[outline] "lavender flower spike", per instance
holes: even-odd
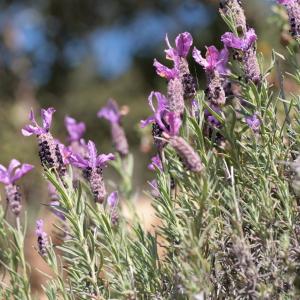
[[[36,230],[35,232],[37,237],[38,249],[39,254],[44,257],[47,255],[48,239],[47,233],[45,232],[44,231],[44,221],[41,219],[36,221]]]
[[[109,212],[111,219],[112,224],[115,225],[118,223],[119,216],[118,214],[117,207],[119,202],[119,198],[118,193],[117,191],[113,192],[107,197],[107,205],[108,203]]]
[[[229,53],[226,47],[223,50],[219,51],[213,46],[209,46],[211,47],[207,47],[206,58],[203,58],[200,51],[198,49],[194,48],[193,52],[193,56],[196,62],[201,65],[204,69],[207,76],[208,86],[206,90],[206,94],[208,101],[210,101],[214,104],[219,106],[224,105],[226,101],[226,97],[225,92],[223,87],[224,83],[224,76],[228,75],[229,71],[227,65],[229,57]]]
[[[186,58],[192,45],[193,41],[191,34],[186,32],[180,34],[176,37],[174,49],[171,45],[166,35],[166,42],[169,48],[165,50],[167,59],[173,60],[174,65],[172,69],[165,66],[160,63],[155,59],[154,62],[154,66],[158,75],[164,77],[168,79],[168,96],[170,103],[170,109],[175,112],[182,114],[184,109],[184,105],[183,100],[187,100],[191,99],[195,96],[196,90],[196,86],[195,81],[193,77],[190,73],[188,63]]]
[[[154,140],[155,145],[160,149],[164,146],[165,143],[160,139],[162,136],[163,131],[165,127],[165,122],[164,118],[168,109],[168,101],[166,97],[162,94],[160,92],[156,92],[152,91],[149,96],[148,99],[149,105],[152,110],[154,114],[145,120],[141,120],[141,126],[142,128],[150,124],[152,124],[152,133]],[[157,106],[155,107],[153,103],[153,97],[155,97],[157,101]]]
[[[298,0],[277,0],[278,3],[285,6],[288,14],[290,26],[290,31],[293,37],[298,38],[300,38],[300,4]]]
[[[90,140],[88,143],[88,158],[83,157],[79,154],[75,154],[71,155],[70,160],[71,164],[83,170],[83,174],[85,178],[89,181],[90,185],[94,198],[96,202],[103,203],[106,195],[106,191],[103,179],[102,173],[103,169],[107,164],[108,161],[114,159],[114,155],[110,153],[111,154],[105,155],[106,154],[97,155],[96,145]]]
[[[107,119],[110,122],[111,126],[111,134],[113,142],[114,145],[118,153],[122,156],[126,156],[128,153],[128,144],[126,136],[123,128],[121,125],[121,114],[119,110],[118,106],[115,100],[111,99],[109,99],[107,105],[100,110],[97,114],[98,117]]]
[[[245,16],[244,11],[241,5],[241,0],[221,0],[220,3],[220,8],[223,13],[228,16],[232,17],[234,21],[236,27],[239,32],[244,33],[247,31],[246,17]]]
[[[86,131],[86,127],[84,122],[77,122],[74,118],[67,116],[65,118],[65,126],[68,132],[69,136],[68,138],[70,142],[80,141],[80,140],[85,132]]]
[[[21,210],[21,195],[19,191],[19,186],[14,183],[35,167],[29,164],[21,164],[17,159],[12,159],[7,169],[2,165],[0,165],[0,182],[4,183],[7,201],[12,212],[17,216],[18,216]]]
[[[178,133],[181,125],[181,121],[180,117],[173,113],[168,113],[168,119],[169,129],[165,128],[164,136],[168,139],[170,144],[174,149],[178,155],[181,159],[185,167],[189,170],[196,173],[203,171],[203,166],[200,158],[198,154],[182,137],[178,136]]]
[[[46,109],[42,109],[41,112],[42,122],[42,126],[39,126],[36,121],[32,109],[30,113],[29,120],[33,123],[30,125],[26,125],[22,130],[22,134],[25,136],[30,136],[34,134],[38,137],[39,150],[39,154],[42,165],[46,168],[53,168],[58,171],[59,175],[63,176],[66,170],[63,161],[62,155],[58,143],[54,139],[49,130],[51,125],[53,113],[55,112],[55,108],[50,108]]]
[[[243,51],[242,61],[245,75],[247,80],[252,80],[256,84],[260,83],[261,78],[261,74],[259,66],[257,59],[256,54],[255,42],[257,38],[254,29],[250,28],[247,32],[244,38],[240,38],[236,36],[230,32],[226,32],[221,38],[221,39],[225,46],[239,50]]]

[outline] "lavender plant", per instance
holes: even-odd
[[[142,121],[140,126],[152,125],[153,142],[156,153],[148,166],[154,177],[150,183],[152,203],[160,223],[151,234],[146,230],[135,213],[132,186],[130,181],[133,167],[125,134],[120,122],[121,116],[116,102],[110,101],[97,114],[110,122],[116,154],[97,154],[95,142],[81,143],[85,125],[67,117],[66,124],[69,134],[68,147],[60,146],[49,132],[54,109],[42,110],[43,127],[38,127],[32,112],[30,118],[33,123],[22,130],[25,135],[37,134],[40,144],[40,155],[44,169],[44,175],[50,185],[56,204],[50,208],[61,217],[54,223],[62,237],[60,243],[53,244],[49,235],[44,229],[42,219],[37,222],[36,236],[37,240],[36,249],[53,271],[44,287],[48,299],[295,299],[300,297],[299,148],[300,144],[299,95],[284,97],[283,76],[279,74],[279,89],[274,88],[269,79],[272,72],[277,72],[281,58],[292,62],[293,69],[287,75],[300,85],[299,44],[297,31],[297,1],[277,1],[287,7],[292,36],[295,40],[285,57],[273,50],[270,66],[257,59],[256,43],[259,39],[254,30],[248,27],[241,1],[221,1],[221,14],[230,30],[222,35],[223,51],[209,45],[205,59],[195,47],[192,56],[204,69],[207,79],[207,87],[197,91],[187,60],[193,41],[191,35],[186,32],[178,35],[173,48],[167,38],[167,58],[173,60],[173,68],[166,67],[155,60],[154,65],[158,75],[167,78],[167,95],[157,91],[151,92],[148,101],[153,115]],[[0,238],[6,241],[9,235],[15,237],[7,248],[2,263],[10,278],[12,288],[2,282],[3,298],[31,299],[27,268],[23,253],[24,234],[18,217],[16,227],[0,221]],[[9,185],[32,168],[14,164],[7,169],[0,167],[0,178],[4,184]],[[102,170],[108,164],[119,171],[124,185],[113,184],[113,192],[107,196]],[[125,205],[130,207],[133,217],[128,220],[122,212]],[[0,219],[5,220],[4,212],[0,209]],[[76,168],[84,171],[79,177]],[[230,89],[234,85],[238,87],[234,92]],[[65,170],[63,180],[60,170]],[[152,103],[157,99],[157,107]]]

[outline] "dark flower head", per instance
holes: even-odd
[[[30,125],[26,125],[22,130],[22,134],[25,136],[29,136],[33,134],[40,135],[49,131],[51,125],[53,113],[55,112],[55,108],[49,108],[47,109],[41,109],[42,125],[42,127],[37,124],[39,123],[36,122],[33,110],[32,109],[29,116],[29,120],[33,123]]]
[[[68,132],[69,136],[69,140],[70,142],[79,141],[82,137],[86,130],[86,127],[84,122],[77,122],[75,119],[68,116],[66,116],[65,119],[65,126]]]
[[[252,116],[246,117],[246,122],[248,125],[253,131],[253,132],[258,133],[260,129],[261,123],[260,119],[258,117],[257,113],[253,114]]]
[[[106,106],[99,110],[97,114],[98,117],[100,118],[104,118],[110,122],[113,123],[119,123],[121,118],[121,113],[120,113],[118,105],[116,101],[112,99],[109,99]]]
[[[29,164],[21,164],[18,160],[14,159],[12,159],[8,167],[9,168],[6,168],[2,165],[0,165],[0,182],[4,183],[6,185],[13,184],[19,179],[34,168],[35,167]]]
[[[41,256],[46,256],[47,252],[48,242],[48,237],[46,232],[44,232],[44,221],[41,219],[36,221],[36,231],[35,231],[37,238],[38,246],[38,250]]]
[[[158,154],[156,155],[151,158],[151,162],[148,166],[148,169],[152,171],[158,170],[162,171],[163,167],[162,168],[162,163],[159,155]]]
[[[224,44],[227,48],[228,47],[244,51],[246,51],[251,48],[257,39],[256,33],[255,33],[254,29],[250,28],[246,33],[245,37],[241,38],[237,37],[236,35],[231,32],[227,32],[222,35],[221,40]]]
[[[157,123],[160,127],[161,129],[165,128],[164,122],[163,119],[168,109],[168,101],[166,97],[162,94],[160,92],[156,92],[152,91],[149,96],[148,99],[149,105],[152,110],[154,114],[145,120],[141,120],[141,127],[143,128],[148,125],[153,123]],[[157,107],[154,106],[153,101],[153,97],[154,95],[157,101]]]
[[[83,157],[79,154],[72,154],[69,159],[72,165],[73,165],[79,168],[84,169],[88,167],[94,169],[98,167],[101,168],[106,166],[108,161],[113,160],[115,156],[111,153],[107,155],[105,154],[98,155],[97,152],[94,142],[90,141],[89,141],[87,146],[88,154],[88,158]]]
[[[225,48],[220,51],[219,52],[215,46],[209,46],[211,47],[207,47],[206,56],[207,57],[203,58],[200,51],[196,48],[193,49],[193,57],[197,63],[201,65],[205,70],[207,72],[214,72],[215,70],[219,72],[220,74],[224,75],[228,74],[229,70],[227,66],[229,55],[227,48]]]

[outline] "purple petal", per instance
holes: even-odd
[[[90,167],[94,168],[96,167],[97,157],[97,152],[96,148],[95,143],[90,140],[89,140],[88,144],[87,148],[88,146],[89,159],[89,163]]]
[[[176,37],[176,42],[175,40],[177,53],[180,57],[186,57],[193,43],[193,39],[190,33],[189,32],[185,32],[180,34]]]
[[[70,164],[70,160],[69,160],[72,154],[72,152],[70,148],[65,146],[65,145],[59,142],[57,142],[59,147],[60,152],[62,156],[64,166],[65,165],[66,165]]]
[[[195,61],[200,65],[204,67],[205,70],[208,66],[208,63],[202,56],[200,51],[195,47],[194,47],[192,55]]]
[[[51,107],[47,109],[41,109],[41,115],[42,119],[43,127],[46,131],[48,131],[51,125],[52,121],[52,117],[55,111],[55,109]]]
[[[154,171],[158,169],[161,171],[162,171],[163,167],[162,168],[162,163],[159,155],[157,153],[157,155],[151,158],[151,162],[148,166],[148,170],[149,169],[152,171]]]
[[[155,59],[154,60],[153,66],[156,68],[156,73],[160,76],[167,79],[168,80],[175,78],[177,75],[177,70],[176,72],[175,68],[171,69],[163,65]]]
[[[34,166],[29,164],[22,164],[21,166],[16,169],[15,170],[14,174],[11,178],[11,182],[13,183],[17,180],[24,176],[24,175],[30,171],[34,168]]]
[[[5,184],[9,184],[10,182],[7,170],[3,165],[0,165],[0,182],[4,183]]]
[[[143,128],[149,125],[150,124],[154,123],[155,121],[155,117],[153,116],[148,117],[146,120],[141,120],[140,123],[141,128]]]
[[[109,122],[113,123],[117,123],[120,121],[120,117],[121,117],[117,103],[113,99],[109,99],[107,105],[100,110],[98,111],[97,116],[100,118],[104,118],[108,120]]]
[[[222,75],[227,75],[229,72],[229,70],[227,66],[229,58],[229,52],[227,48],[226,47],[220,51],[219,54],[218,63],[216,68],[218,72]]]
[[[33,126],[34,125],[25,125],[21,130],[21,131],[24,137],[25,136],[31,136],[33,134],[39,135],[43,133],[45,131],[42,128]]]
[[[76,120],[75,119],[68,116],[66,116],[65,119],[65,125],[68,132],[69,133],[70,141],[79,141],[82,137],[85,131],[86,131],[86,127],[84,123],[85,122],[76,122]]]
[[[246,118],[246,122],[251,129],[256,133],[259,132],[260,126],[261,126],[261,122],[257,115],[257,113],[254,114],[254,115],[247,117]]]
[[[108,161],[112,160],[116,159],[115,158],[114,154],[110,153],[109,154],[105,155],[107,154],[102,154],[97,157],[96,166],[100,167],[104,167],[106,166]]]
[[[118,192],[116,191],[112,192],[107,198],[107,203],[110,208],[113,209],[116,207],[119,201],[119,199]]]
[[[222,37],[221,36],[221,41],[223,42],[225,46],[232,48],[238,49],[244,51],[248,50],[256,40],[258,38],[257,37],[254,30],[252,28],[248,30],[244,39],[236,36],[233,33],[229,32],[224,33]]]
[[[165,130],[165,126],[162,119],[164,114],[165,113],[167,109],[167,105],[168,101],[166,97],[162,94],[159,92],[151,92],[148,98],[148,101],[150,106],[154,112],[154,116],[156,121],[160,127],[161,129]],[[155,109],[155,106],[153,104],[153,97],[154,95],[157,101],[157,106]]]
[[[165,50],[167,60],[168,59],[174,61],[176,61],[178,58],[177,50],[172,47],[169,41],[168,36],[166,33],[165,40],[168,47],[169,48]]]
[[[15,168],[20,166],[21,164],[18,160],[14,159],[13,158],[9,164],[8,169],[8,173],[9,171],[10,175]]]
[[[84,169],[88,167],[89,167],[89,163],[88,160],[87,160],[83,158],[78,154],[72,154],[69,158],[69,162],[74,166],[79,168]]]
[[[181,127],[181,118],[177,114],[173,112],[169,112],[167,115],[168,122],[170,129],[168,131],[170,135],[174,136],[178,135],[180,127]]]

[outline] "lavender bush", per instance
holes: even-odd
[[[34,124],[25,126],[22,131],[23,135],[37,134],[40,156],[51,197],[49,207],[58,217],[54,223],[61,242],[53,244],[49,233],[45,232],[42,219],[36,222],[36,250],[53,271],[43,289],[48,299],[298,299],[300,295],[300,215],[299,206],[300,184],[299,154],[300,140],[300,104],[298,95],[288,95],[283,89],[283,76],[278,68],[283,60],[292,62],[293,72],[284,74],[300,85],[299,47],[300,3],[295,0],[277,1],[287,13],[291,37],[286,57],[274,51],[269,65],[261,63],[256,46],[257,36],[254,29],[248,26],[240,0],[221,1],[220,14],[230,29],[220,37],[224,48],[219,50],[214,46],[207,47],[205,59],[197,48],[192,49],[193,39],[187,31],[178,35],[173,46],[167,37],[166,58],[173,62],[170,68],[154,59],[154,66],[158,75],[167,79],[166,94],[152,90],[148,100],[152,115],[141,122],[141,127],[152,126],[153,143],[156,153],[149,166],[154,178],[149,184],[149,195],[160,223],[152,233],[146,231],[136,213],[139,188],[132,186],[133,159],[121,121],[123,114],[114,100],[109,100],[107,105],[98,112],[97,116],[110,122],[115,154],[99,154],[93,141],[84,142],[85,124],[67,116],[65,122],[69,135],[67,145],[62,145],[49,132],[54,108],[42,109],[43,126],[38,126],[32,111],[29,120]],[[26,229],[26,216],[20,221],[21,195],[14,182],[33,168],[13,159],[7,169],[0,164],[0,180],[5,186],[8,205],[15,216],[16,224],[7,222],[4,210],[0,210],[0,237],[4,246],[1,258],[5,280],[1,282],[0,299],[32,299],[29,282],[30,270],[24,258],[24,237]],[[207,78],[206,87],[199,91],[186,59],[190,56],[203,68]],[[107,165],[115,169],[120,176],[120,183],[108,183],[111,193],[107,195],[103,168]],[[273,73],[278,73],[279,83],[277,89],[270,79]],[[129,208],[132,217],[128,219],[124,214],[124,207]]]

